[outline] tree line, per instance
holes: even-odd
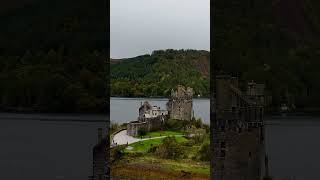
[[[111,95],[114,96],[137,97],[153,97],[157,96],[164,97],[168,96],[173,88],[175,88],[178,84],[194,88],[195,94],[204,97],[209,97],[209,75],[204,75],[201,68],[197,68],[200,63],[199,59],[204,59],[209,65],[209,52],[205,51],[189,50],[175,50],[169,49],[167,50],[161,50],[155,51],[150,55],[139,56],[134,58],[124,59],[115,64],[111,64]],[[206,67],[206,71],[209,71],[209,67]]]

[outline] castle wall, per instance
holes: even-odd
[[[189,120],[191,120],[192,116],[192,111],[193,107],[192,100],[176,99],[175,99],[171,101],[169,105],[170,117],[172,119]]]
[[[144,128],[146,131],[148,128],[147,123],[145,122],[140,122],[134,121],[136,122],[131,122],[127,124],[127,135],[133,136],[137,136],[139,132],[140,129]]]
[[[261,179],[263,172],[264,151],[263,126],[263,106],[258,102],[260,101],[252,96],[258,94],[250,90],[251,100],[234,86],[237,86],[237,82],[229,76],[218,76],[216,80],[216,104],[216,115],[212,125],[212,143],[213,147],[212,170],[213,174],[212,178],[216,180],[257,180]],[[261,86],[259,92],[262,89]]]
[[[153,131],[160,130],[162,126],[162,124],[165,120],[168,117],[164,116],[161,115],[153,118],[148,118],[138,117],[139,121],[131,122],[127,124],[127,134],[131,136],[138,136],[139,132],[140,129],[144,129],[149,132],[149,131]]]
[[[186,88],[186,89],[182,86],[178,86],[177,90],[175,91],[172,90],[171,95],[167,104],[167,108],[169,112],[170,118],[173,119],[187,120],[191,120],[192,116],[193,116],[192,111],[193,113],[193,102],[192,100],[193,96],[193,92],[192,88]]]
[[[218,94],[218,96],[216,96],[216,100],[215,102],[217,111],[220,111],[228,109],[232,110],[232,94],[229,87],[230,85],[230,81],[229,76],[225,76],[227,77],[222,77],[216,80],[216,94]]]

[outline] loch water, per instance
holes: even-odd
[[[123,123],[131,121],[136,120],[138,116],[138,110],[141,105],[144,101],[148,101],[152,106],[157,106],[161,108],[162,109],[166,109],[166,104],[169,100],[165,98],[119,98],[113,97],[111,98],[110,99],[110,118],[111,122],[118,123]],[[196,99],[193,99],[193,107],[194,115],[196,118],[200,118],[202,119],[204,123],[209,124],[210,120],[210,99],[205,99],[200,98]]]
[[[319,166],[320,158],[319,154],[320,150],[320,143],[319,139],[320,135],[320,117],[292,116],[282,117],[266,117],[266,149],[268,153],[269,161],[269,169],[270,173],[274,178],[276,180],[282,180],[286,177],[289,177],[293,180],[315,180],[320,179],[320,164]]]
[[[107,116],[99,115],[83,115],[75,114],[71,115],[53,114],[24,114],[0,113],[0,179],[7,180],[19,180],[23,179],[42,180],[87,180],[88,176],[92,175],[92,148],[97,144],[97,128],[106,128],[105,120]]]

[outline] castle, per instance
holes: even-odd
[[[132,121],[127,124],[127,134],[131,136],[135,136],[139,135],[139,131],[143,130],[148,132],[151,131],[160,130],[165,120],[169,118],[173,119],[186,120],[191,120],[192,116],[192,106],[193,88],[186,88],[180,85],[178,85],[176,90],[172,90],[170,95],[169,100],[166,105],[168,110],[163,110],[159,107],[155,106],[152,106],[146,101],[140,106],[139,111],[139,115],[136,121]]]
[[[264,106],[265,102],[264,93],[264,85],[253,82],[254,81],[248,83],[246,94],[239,89],[239,83],[237,78],[226,75],[221,75],[216,77],[215,82],[215,105],[214,103],[215,110],[213,113],[212,123],[211,121],[213,152],[212,165],[213,179],[218,180],[237,180],[239,179],[254,180],[262,179],[263,176],[267,175],[267,166],[265,164],[264,127],[264,123],[263,119],[264,115]]]
[[[167,117],[168,115],[168,111],[166,110],[161,110],[160,107],[155,106],[151,106],[146,100],[141,106],[139,109],[139,116],[137,120],[138,121],[132,121],[127,124],[127,134],[131,136],[137,136],[141,130],[147,131],[147,132],[151,131],[158,130],[160,129],[162,124]]]
[[[167,104],[167,108],[169,112],[170,116],[171,119],[190,120],[191,120],[192,116],[193,116],[192,111],[193,113],[193,106],[192,102],[193,94],[193,89],[188,87],[189,88],[186,88],[180,85],[179,84],[176,91],[173,90],[172,89],[170,98]]]

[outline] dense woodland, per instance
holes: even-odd
[[[114,96],[139,97],[166,97],[171,93],[171,89],[175,88],[178,84],[194,88],[195,94],[204,97],[208,97],[210,93],[209,94],[210,57],[209,59],[210,54],[208,51],[186,50],[175,50],[169,49],[167,50],[159,50],[155,51],[150,55],[145,55],[127,59],[113,60],[111,66],[111,95]]]
[[[106,110],[107,86],[108,72],[109,68],[107,64],[107,32],[106,28],[107,18],[105,11],[106,6],[104,1],[96,0],[67,0],[43,1],[31,0],[25,5],[15,4],[5,11],[3,6],[0,12],[1,25],[0,32],[0,105],[2,110],[27,111],[58,112],[101,112]]]
[[[47,1],[28,0],[26,5],[15,5],[1,6],[0,13],[1,24],[0,33],[0,105],[2,109],[27,109],[43,111],[87,112],[100,111],[105,108],[104,100],[107,96],[107,91],[109,68],[107,63],[107,34],[106,26],[107,20],[104,1],[96,0],[63,0]],[[214,16],[213,33],[214,45],[213,60],[216,64],[217,69],[240,77],[243,82],[252,79],[266,84],[273,101],[275,107],[283,103],[294,104],[297,108],[312,107],[320,107],[320,70],[320,3],[316,0],[286,0],[276,1],[230,0],[228,1],[215,1],[213,8]],[[167,96],[172,88],[178,84],[193,87],[197,95],[209,96],[209,52],[190,50],[167,50],[156,51],[151,54],[128,59],[117,60],[111,66],[111,96]],[[10,1],[3,1],[2,4],[6,4]]]
[[[218,70],[238,76],[239,76],[243,83],[248,80],[254,80],[258,82],[265,83],[269,92],[272,97],[274,107],[278,107],[282,103],[287,103],[296,108],[315,107],[320,108],[320,73],[319,69],[320,65],[320,2],[316,0],[285,0],[275,1],[263,0],[259,1],[247,0],[231,0],[225,1],[221,0],[214,2],[213,10],[214,14],[213,34],[214,42],[213,46],[215,50],[213,60]]]

